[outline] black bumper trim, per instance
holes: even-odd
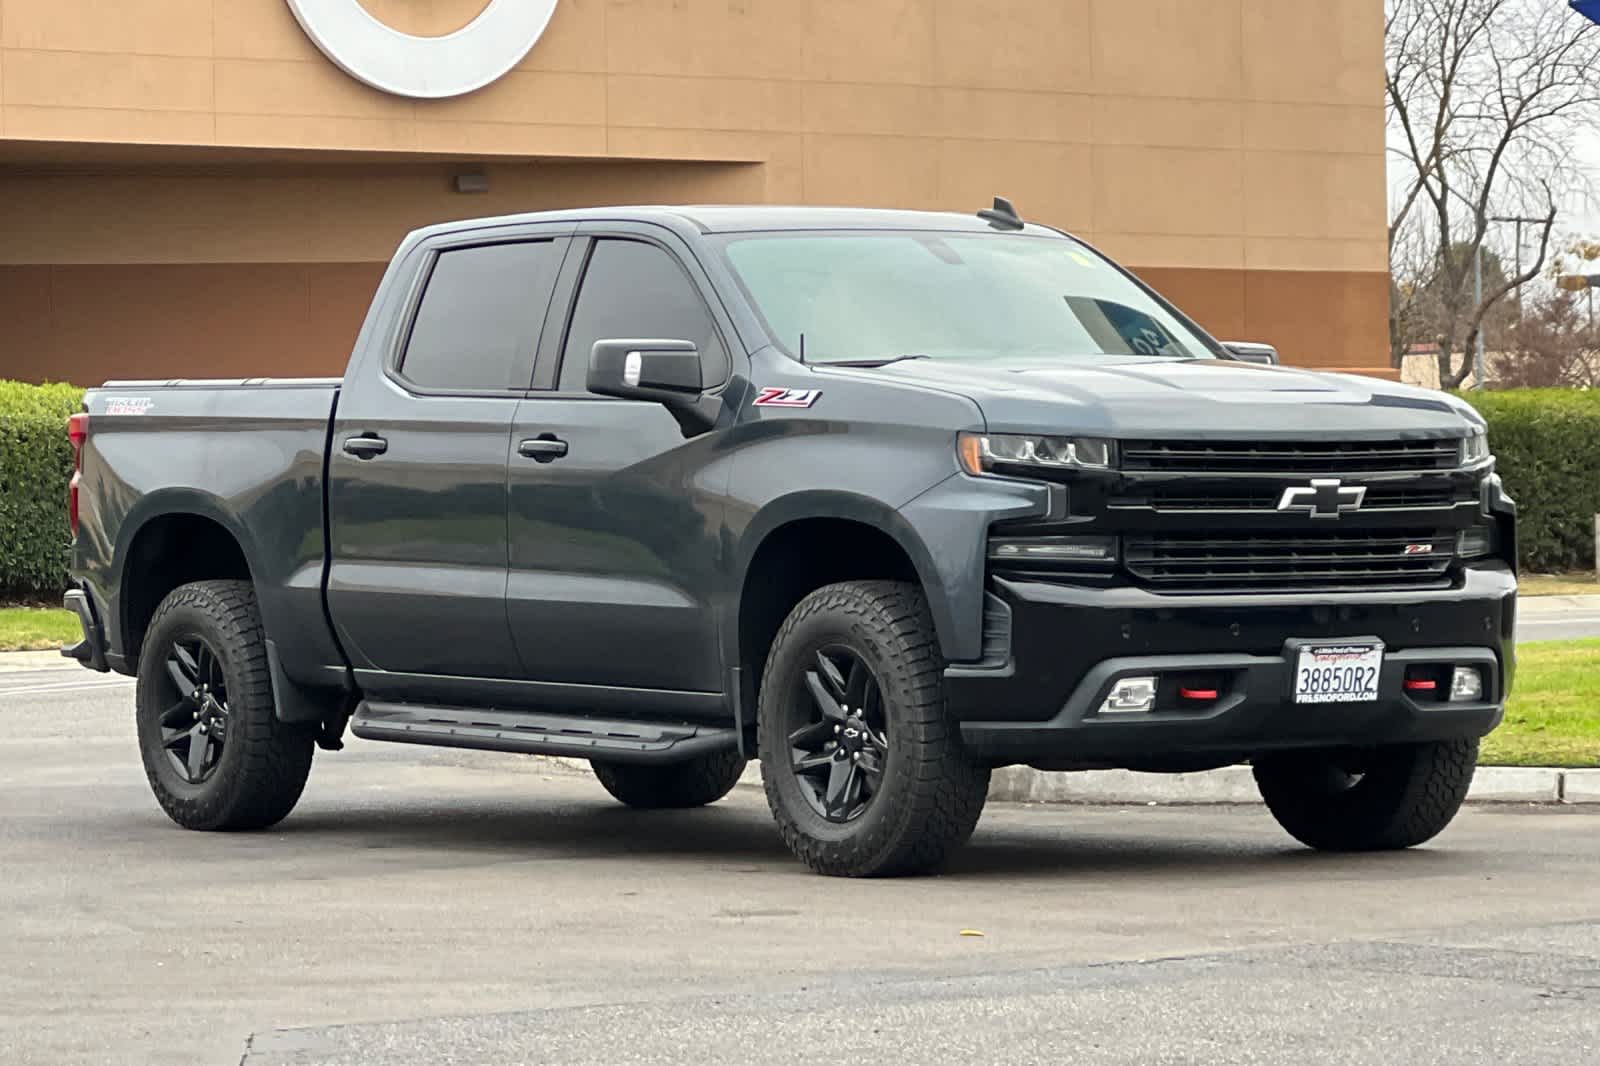
[[[1386,651],[1379,681],[1379,699],[1368,703],[1297,704],[1292,701],[1293,657],[1297,641],[1289,641],[1278,656],[1211,654],[1125,657],[1103,661],[1090,671],[1055,717],[1042,721],[969,721],[962,724],[963,741],[971,754],[993,762],[1137,762],[1201,755],[1245,757],[1263,751],[1321,747],[1369,746],[1482,736],[1498,725],[1503,711],[1499,698],[1477,702],[1419,701],[1406,694],[1402,685],[1408,667],[1430,664],[1471,665],[1483,671],[1486,692],[1498,697],[1502,680],[1497,654],[1485,647],[1439,647]],[[1198,672],[1228,675],[1228,689],[1209,708],[1100,716],[1098,710],[1116,682],[1130,676]]]

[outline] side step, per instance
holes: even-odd
[[[738,745],[734,728],[678,723],[635,722],[574,715],[362,701],[349,721],[352,734],[365,739],[530,754],[557,755],[637,763],[670,763]]]

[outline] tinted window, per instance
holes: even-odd
[[[560,371],[560,391],[584,391],[591,348],[599,340],[620,339],[686,340],[696,343],[702,354],[707,386],[721,381],[726,374],[726,356],[704,302],[681,266],[672,255],[654,245],[626,240],[601,240],[592,252],[569,328]]]
[[[438,255],[410,334],[401,368],[404,377],[417,385],[434,388],[499,390],[528,387],[531,358],[559,264],[558,246],[550,241],[458,248]]]

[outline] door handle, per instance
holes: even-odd
[[[373,435],[364,435],[345,439],[343,443],[343,449],[346,453],[363,460],[371,459],[386,452],[388,446],[387,439]]]
[[[522,440],[518,446],[518,452],[521,456],[534,459],[536,462],[547,463],[566,456],[569,450],[567,442],[547,433],[536,438]]]

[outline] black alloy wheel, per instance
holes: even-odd
[[[226,682],[221,662],[213,649],[200,637],[191,636],[173,641],[165,661],[165,676],[162,682],[164,710],[160,717],[161,743],[167,757],[183,780],[192,785],[203,784],[214,774],[221,760],[228,734],[229,716]]]
[[[853,649],[840,645],[829,645],[817,651],[793,698],[789,726],[790,764],[805,797],[816,812],[831,823],[848,823],[864,815],[882,789],[884,770],[889,753],[889,734],[880,685],[868,664]]]

